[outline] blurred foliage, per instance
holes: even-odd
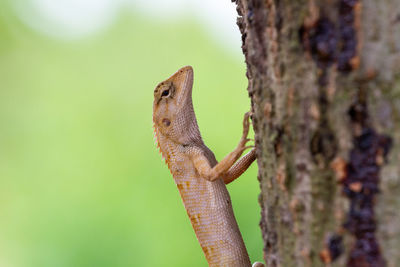
[[[220,159],[235,147],[240,137],[242,117],[250,106],[246,90],[245,66],[240,55],[234,56],[226,52],[214,43],[195,22],[189,19],[172,22],[154,22],[134,14],[121,14],[117,22],[106,31],[86,39],[73,42],[64,42],[40,35],[23,26],[4,3],[1,7],[0,28],[0,179],[0,266],[20,267],[107,266],[203,266],[207,265],[189,222],[172,178],[154,145],[152,125],[152,107],[153,89],[158,82],[166,78],[182,66],[190,64],[195,68],[194,104],[201,130],[206,143]],[[257,199],[259,190],[255,164],[243,177],[229,186],[236,215],[252,260],[262,260],[262,243],[258,223],[260,214]]]

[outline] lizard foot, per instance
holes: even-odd
[[[242,153],[244,149],[243,149],[248,141],[252,140],[248,138],[247,137],[249,132],[250,122],[249,120],[250,116],[250,112],[246,112],[248,113],[245,113],[243,121],[243,131],[242,136],[239,143],[239,146],[241,146],[243,150],[242,149]]]

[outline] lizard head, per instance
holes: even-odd
[[[171,140],[172,141],[179,144],[186,144],[201,139],[193,109],[192,101],[193,69],[189,65],[180,69],[168,79],[158,84],[154,91],[153,114],[153,121],[157,137],[157,139],[160,139],[160,135]]]

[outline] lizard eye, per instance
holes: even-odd
[[[168,89],[166,90],[164,90],[161,95],[163,97],[167,97],[169,95],[169,91],[171,90]]]

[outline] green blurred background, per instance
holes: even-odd
[[[250,109],[244,60],[240,52],[240,41],[223,37],[218,40],[218,21],[204,24],[199,19],[184,12],[170,16],[153,16],[134,8],[117,8],[111,23],[89,34],[65,38],[53,22],[43,17],[31,0],[0,0],[0,253],[0,267],[127,266],[207,266],[188,219],[172,177],[154,145],[152,123],[153,90],[156,84],[169,76],[184,65],[193,65],[195,72],[193,98],[200,129],[206,143],[220,159],[235,147],[240,137],[243,114]],[[262,243],[259,225],[260,210],[257,201],[259,190],[254,163],[248,172],[229,186],[236,216],[252,261],[262,260]],[[40,22],[55,34],[47,33],[28,21]],[[236,32],[237,28],[233,20],[230,26]],[[217,33],[211,24],[216,23]]]

